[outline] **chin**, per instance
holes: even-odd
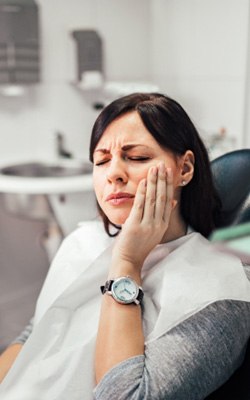
[[[129,215],[130,212],[120,211],[119,213],[118,209],[116,212],[109,212],[105,213],[110,221],[114,224],[117,225],[123,225],[127,219]]]
[[[124,218],[120,217],[122,218],[111,218],[113,219],[109,218],[109,219],[113,224],[118,225],[120,226],[124,224],[127,218],[128,217]]]

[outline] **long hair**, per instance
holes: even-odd
[[[206,237],[207,237],[218,224],[221,206],[221,202],[214,186],[212,176],[208,154],[206,149],[193,123],[183,108],[174,100],[164,95],[157,93],[135,93],[130,95],[117,99],[104,108],[98,117],[93,127],[90,144],[90,161],[93,162],[93,153],[99,141],[108,125],[118,117],[132,111],[137,111],[144,125],[161,147],[167,150],[178,156],[184,155],[187,150],[191,150],[194,154],[195,160],[194,176],[187,186],[182,188],[180,206],[181,214],[186,223]],[[106,232],[111,236],[109,228],[109,224],[119,228],[110,222],[105,214],[101,211],[99,206],[99,210],[103,220]]]

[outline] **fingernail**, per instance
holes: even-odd
[[[151,172],[152,175],[157,175],[157,167],[155,166],[153,167],[152,167],[150,172]]]
[[[159,171],[160,172],[164,174],[165,174],[166,170],[165,168],[165,164],[163,163],[161,163],[158,165]]]
[[[175,208],[178,202],[177,200],[172,200],[172,209]]]

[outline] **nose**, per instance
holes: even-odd
[[[112,183],[116,183],[118,182],[123,183],[127,183],[128,178],[125,164],[122,159],[112,159],[109,164],[109,167],[107,173],[106,171],[106,175],[108,182]]]

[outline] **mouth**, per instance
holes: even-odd
[[[117,205],[125,203],[131,200],[132,199],[134,199],[134,195],[133,195],[129,193],[125,193],[122,192],[118,193],[114,193],[110,195],[106,198],[106,202],[108,202],[113,205]]]

